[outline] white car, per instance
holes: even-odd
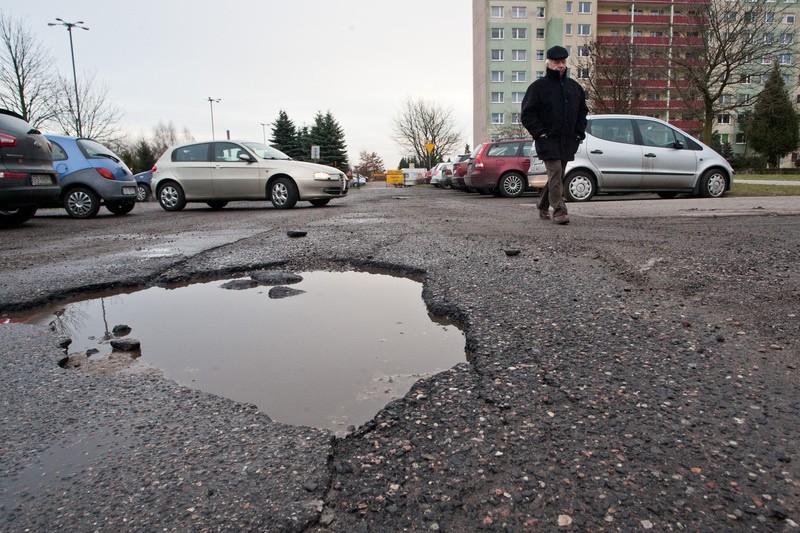
[[[258,142],[225,140],[187,144],[171,147],[159,159],[153,169],[152,188],[162,208],[168,211],[178,211],[184,208],[187,202],[204,202],[214,209],[222,209],[229,201],[256,200],[270,200],[276,209],[291,209],[299,201],[307,201],[316,207],[326,206],[331,199],[344,197],[348,191],[348,183],[346,175],[338,169],[323,165],[293,160],[283,152]]]
[[[725,158],[703,143],[664,121],[646,116],[626,115],[595,115],[588,117],[586,137],[581,143],[574,160],[567,164],[564,181],[565,197],[574,202],[589,201],[595,194],[618,192],[653,192],[664,198],[673,198],[681,193],[716,199],[732,188],[734,171]],[[529,177],[535,173],[530,169]]]
[[[450,162],[439,162],[432,170],[430,184],[436,187],[447,187],[450,185],[450,181],[452,177],[454,167],[454,163]]]

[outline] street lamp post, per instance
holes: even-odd
[[[82,26],[83,21],[71,22],[66,22],[60,18],[56,18],[57,23],[48,23],[48,26],[65,26],[69,34],[70,46],[72,65],[76,103],[76,122],[77,136],[82,137],[81,117],[79,99],[74,53],[72,33],[72,28],[77,28],[89,31],[89,27]]]
[[[263,142],[265,146],[266,144],[266,137],[265,128],[267,124],[265,123],[260,123],[262,127],[263,138]]]
[[[212,136],[212,140],[216,139],[215,138],[214,125],[213,104],[214,102],[218,103],[222,100],[218,98],[216,99],[209,97],[208,96],[208,100],[210,104],[211,112],[211,116]]]

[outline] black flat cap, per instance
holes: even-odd
[[[546,55],[547,59],[554,60],[558,60],[565,59],[570,55],[567,49],[561,46],[556,45],[548,49]]]

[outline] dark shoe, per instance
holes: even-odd
[[[539,218],[542,220],[549,220],[550,218],[549,214],[549,210],[539,210]]]
[[[559,214],[561,215],[554,216],[554,223],[560,225],[564,225],[569,224],[570,220],[567,214]]]

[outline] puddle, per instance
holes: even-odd
[[[155,287],[140,291],[75,302],[48,309],[29,322],[44,324],[54,322],[61,333],[72,338],[69,354],[84,354],[98,349],[81,365],[89,368],[114,359],[127,361],[130,370],[159,369],[165,376],[187,386],[235,400],[255,404],[273,419],[285,423],[326,428],[341,436],[349,426],[358,426],[371,418],[387,403],[404,395],[416,381],[465,361],[465,339],[458,327],[429,315],[421,297],[422,284],[406,278],[363,272],[300,272],[303,281],[282,287],[304,292],[277,299],[273,287],[263,285],[234,291],[220,287],[231,279],[189,285],[171,289]],[[111,350],[111,339],[135,339],[141,342],[140,354],[134,351],[134,357]],[[128,325],[132,331],[119,337],[112,332],[116,325]]]

